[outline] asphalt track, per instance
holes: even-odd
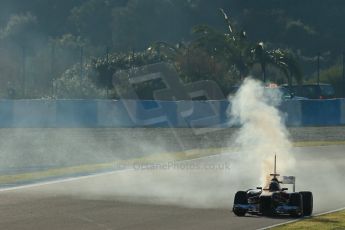
[[[288,221],[290,218],[271,218],[251,216],[240,218],[235,216],[230,210],[234,192],[238,189],[243,189],[255,186],[250,180],[238,180],[238,170],[237,153],[226,153],[218,156],[181,163],[172,170],[157,168],[129,170],[88,177],[62,182],[52,183],[12,190],[3,190],[0,194],[0,229],[93,229],[186,229],[256,229]],[[345,188],[343,181],[345,174],[345,145],[316,147],[294,148],[294,154],[297,161],[296,168],[297,190],[311,189],[314,194],[315,214],[339,208],[345,206],[342,192]],[[192,165],[206,166],[210,164],[217,165],[230,163],[230,170],[207,170],[205,166],[194,170],[185,170],[180,164],[187,164]],[[243,175],[249,179],[252,175]]]

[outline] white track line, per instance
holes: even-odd
[[[11,191],[17,190],[30,188],[43,186],[48,185],[57,184],[61,183],[68,182],[85,179],[97,177],[102,176],[109,175],[126,171],[129,171],[133,169],[122,169],[124,170],[120,170],[109,172],[100,173],[89,175],[74,177],[67,178],[54,180],[45,182],[41,182],[24,185],[22,185],[14,187],[4,188],[0,189],[0,192]]]
[[[345,207],[342,208],[341,208],[334,210],[325,212],[310,216],[302,218],[289,221],[286,222],[273,225],[262,228],[256,229],[259,230],[264,230],[272,228],[277,227],[288,224],[304,220],[319,216],[320,216],[333,213],[341,211],[344,211],[345,209]]]

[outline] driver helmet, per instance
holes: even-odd
[[[276,180],[272,180],[269,185],[269,191],[279,191],[280,189],[280,185],[278,181]]]

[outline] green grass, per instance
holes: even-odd
[[[345,145],[345,141],[304,141],[300,142],[294,142],[293,145],[295,147],[307,147],[318,146],[322,146],[339,145]]]
[[[333,213],[309,218],[303,220],[272,228],[270,229],[275,230],[298,230],[302,229],[313,230],[344,230],[345,228],[345,211],[341,211]]]

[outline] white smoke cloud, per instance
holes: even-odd
[[[278,90],[274,91],[265,88],[259,81],[247,77],[232,101],[231,115],[242,125],[235,142],[240,145],[242,154],[247,154],[241,158],[246,159],[246,163],[250,165],[254,162],[261,167],[261,182],[263,186],[267,181],[267,175],[273,172],[273,163],[274,155],[277,154],[277,162],[279,173],[287,173],[294,167],[294,159],[291,153],[291,144],[289,140],[289,135],[279,111],[275,106],[281,102],[281,95]]]

